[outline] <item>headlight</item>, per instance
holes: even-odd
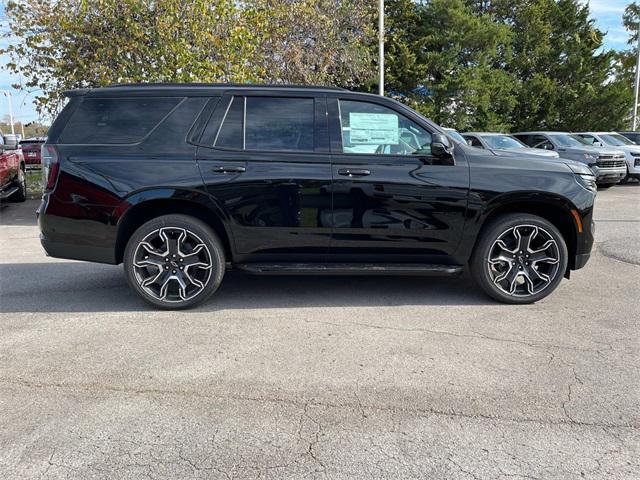
[[[594,154],[584,154],[584,157],[587,162],[597,162],[598,158],[598,156]]]
[[[588,190],[592,192],[596,192],[597,190],[596,179],[594,175],[590,173],[591,174],[575,174],[574,177],[579,185]]]
[[[579,163],[572,163],[566,162],[567,165],[571,170],[574,174],[583,175],[593,175],[593,173],[591,169],[587,166],[583,164]]]

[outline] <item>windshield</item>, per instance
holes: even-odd
[[[445,131],[449,136],[462,143],[466,143],[466,141],[459,132],[453,129],[444,129]]]
[[[554,134],[549,136],[554,140],[560,145],[564,147],[582,147],[586,145],[586,143],[576,136],[568,134]]]
[[[508,135],[483,135],[482,138],[490,148],[497,149],[527,148],[525,145],[516,139]]]
[[[600,136],[604,141],[608,145],[616,146],[635,145],[630,140],[623,136],[618,134],[601,134]]]

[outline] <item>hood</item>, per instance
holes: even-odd
[[[562,151],[573,153],[595,155],[624,155],[624,152],[617,148],[607,147],[594,147],[586,145],[582,147],[570,147],[562,148]]]
[[[503,149],[492,149],[495,153],[499,155],[503,153],[510,155],[532,155],[550,158],[558,158],[559,156],[558,152],[553,151],[535,148],[505,148]]]

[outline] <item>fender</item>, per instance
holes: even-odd
[[[232,228],[230,228],[230,217],[218,200],[201,190],[181,187],[152,187],[136,191],[125,197],[113,211],[112,218],[118,232],[118,236],[116,250],[123,248],[122,242],[129,232],[122,226],[146,205],[152,205],[160,201],[166,201],[168,205],[179,205],[181,209],[188,209],[190,204],[194,207],[208,212],[219,220],[229,241],[233,253],[235,249],[235,241]]]
[[[533,214],[543,217],[555,224],[560,219],[572,226],[561,233],[571,236],[566,240],[570,249],[571,243],[575,241],[579,231],[573,212],[577,212],[581,222],[590,217],[591,211],[582,211],[572,202],[564,196],[556,193],[539,191],[521,191],[500,193],[489,199],[483,198],[486,192],[471,191],[469,197],[469,217],[465,225],[465,230],[462,241],[457,252],[459,256],[468,259],[472,253],[481,230],[488,220],[501,213],[519,212]]]

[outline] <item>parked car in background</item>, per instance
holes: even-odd
[[[453,128],[445,127],[443,127],[443,130],[450,136],[454,139],[460,142],[465,143],[465,139],[463,137],[459,132],[459,131]]]
[[[25,163],[27,169],[37,168],[41,168],[41,150],[42,144],[46,141],[46,137],[32,137],[20,141],[20,146],[24,157]]]
[[[627,174],[623,181],[627,181],[633,178],[640,180],[640,145],[636,144],[624,136],[615,132],[580,132],[575,134],[579,136],[590,145],[599,146],[604,145],[614,147],[623,151],[626,155],[627,169]]]
[[[520,132],[512,134],[520,141],[533,148],[555,151],[563,158],[574,160],[588,165],[596,176],[597,185],[605,188],[621,181],[627,175],[626,156],[623,151],[609,147],[596,147],[587,145],[581,137],[567,132],[557,132],[539,131],[537,132]]]
[[[24,161],[19,151],[17,136],[12,134],[4,135],[0,130],[0,201],[7,200],[21,202],[26,200],[27,192],[25,169]]]
[[[640,145],[640,132],[638,131],[619,131],[621,132],[616,132],[627,138],[636,144]]]
[[[537,149],[529,147],[511,135],[499,133],[479,132],[466,132],[461,135],[470,146],[491,150],[499,154],[501,153],[535,155],[550,158],[560,158],[557,152],[550,150]]]

